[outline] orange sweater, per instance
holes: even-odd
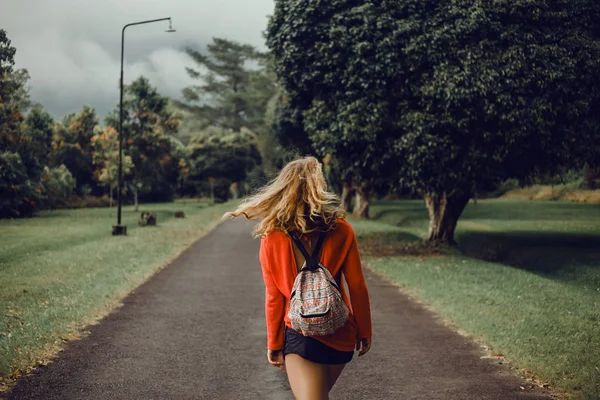
[[[371,338],[372,332],[369,296],[363,273],[356,239],[353,229],[347,221],[340,219],[337,223],[336,229],[328,232],[323,245],[320,261],[331,273],[340,286],[344,300],[350,310],[349,318],[345,325],[337,330],[334,334],[315,338],[327,345],[341,351],[352,351],[358,338]],[[298,272],[293,252],[292,239],[282,231],[273,231],[261,239],[260,259],[266,290],[266,319],[268,342],[268,349],[279,350],[284,347],[284,324],[291,328],[287,313],[292,288]],[[341,283],[342,271],[348,285],[350,299]]]

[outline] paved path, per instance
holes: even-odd
[[[91,329],[91,334],[83,340],[71,343],[54,363],[21,380],[11,393],[0,397],[10,399],[78,400],[111,399],[221,399],[284,400],[293,399],[284,374],[267,364],[265,354],[264,291],[258,258],[259,241],[250,238],[251,226],[243,221],[234,221],[222,225],[196,244],[169,267],[160,272],[126,299],[123,306]],[[396,287],[367,272],[368,285],[371,292],[375,334],[371,353],[349,364],[332,394],[331,399],[476,400],[550,399],[537,392],[526,392],[518,387],[523,383],[511,374],[509,369],[490,360],[482,360],[479,348],[463,337],[436,323],[430,313],[401,294]]]

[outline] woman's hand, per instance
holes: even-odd
[[[285,367],[285,361],[282,350],[267,350],[267,354],[268,362],[272,365],[277,367],[282,371],[284,371]]]
[[[361,356],[365,354],[370,350],[371,346],[371,338],[365,338],[361,339],[358,339],[356,345],[356,350],[359,351],[358,357],[359,356]]]

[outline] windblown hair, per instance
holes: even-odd
[[[338,218],[345,218],[346,213],[339,205],[338,197],[334,194],[327,191],[327,187],[321,165],[315,157],[304,157],[288,163],[272,181],[260,189],[233,212],[226,213],[224,217],[238,217],[243,215],[248,219],[262,219],[255,227],[253,231],[255,236],[267,235],[274,230],[279,230],[288,233],[304,234],[316,231],[327,231],[333,229]]]

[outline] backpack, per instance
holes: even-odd
[[[301,333],[305,336],[323,336],[331,334],[345,324],[349,314],[349,310],[343,299],[338,285],[327,268],[319,262],[320,253],[326,234],[322,231],[312,256],[308,252],[298,238],[292,236],[294,242],[305,258],[305,262],[296,277],[292,290],[287,314],[293,329]]]

